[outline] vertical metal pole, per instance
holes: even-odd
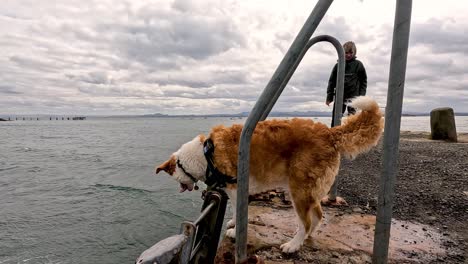
[[[341,125],[342,114],[342,110],[344,97],[344,82],[345,68],[345,64],[344,51],[342,46],[337,47],[335,46],[338,52],[339,60],[338,66],[337,69],[337,84],[335,92],[335,103],[334,114],[333,112],[334,118],[333,127]]]
[[[237,214],[236,221],[236,254],[235,256],[237,264],[246,263],[247,259],[247,234],[248,212],[248,188],[249,184],[248,179],[249,174],[250,150],[251,137],[256,126],[272,98],[274,97],[280,86],[283,82],[291,67],[296,61],[299,55],[304,48],[333,1],[334,0],[319,0],[315,7],[278,67],[249,115],[244,126],[241,134],[238,158],[238,176],[237,203],[236,210]]]
[[[393,204],[394,194],[394,188],[398,166],[398,154],[402,106],[408,48],[410,28],[412,4],[412,0],[397,0],[396,5],[396,11],[393,36],[389,80],[385,118],[385,129],[383,143],[383,165],[382,176],[380,182],[377,213],[376,226],[374,237],[374,243],[372,260],[374,264],[381,263],[387,263],[388,259],[388,252]]]
[[[344,86],[345,64],[345,60],[344,51],[342,46],[338,47],[335,46],[338,52],[339,60],[337,71],[337,85],[335,91],[335,98],[334,103],[335,105],[333,115],[333,127],[341,125],[342,114],[342,110],[344,97]],[[337,178],[335,178],[335,181],[330,189],[328,199],[331,201],[335,201],[337,196]]]

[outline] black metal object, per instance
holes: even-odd
[[[228,196],[221,188],[208,188],[203,194],[204,203],[202,207],[200,216],[193,222],[186,221],[182,223],[180,234],[169,237],[157,243],[150,248],[144,251],[137,259],[135,263],[140,264],[150,264],[154,263],[165,264],[207,264],[214,263],[217,251],[227,204]]]
[[[205,195],[201,216],[194,223],[197,227],[190,263],[191,264],[197,264],[214,263],[222,228],[228,197],[224,190],[215,187],[213,190],[208,190]]]

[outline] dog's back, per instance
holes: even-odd
[[[353,107],[363,110],[356,115],[351,116],[344,120],[343,125],[331,128],[332,133],[336,139],[336,144],[340,153],[348,157],[353,158],[359,154],[367,151],[372,147],[376,145],[382,134],[384,123],[382,116],[382,114],[376,101],[369,97],[361,96],[353,100],[351,104]]]
[[[366,97],[359,97],[351,104],[362,111],[349,118],[341,126],[329,128],[322,124],[305,119],[275,120],[260,122],[257,126],[251,141],[249,189],[251,193],[286,185],[289,190],[299,222],[299,228],[293,239],[281,245],[282,251],[288,253],[297,251],[301,246],[305,238],[313,232],[320,222],[323,214],[320,203],[321,198],[328,192],[338,172],[341,154],[352,158],[376,145],[382,133],[383,127],[382,115],[377,104],[373,99]],[[230,128],[218,127],[213,130],[210,136],[215,144],[215,161],[221,170],[230,175],[236,176],[237,159],[240,134],[243,126],[237,125]],[[236,200],[235,184],[227,188],[232,201]],[[233,237],[235,233],[235,228],[227,230],[227,235]]]
[[[362,111],[344,121],[342,126],[330,128],[323,124],[307,119],[296,118],[289,120],[270,120],[259,122],[252,136],[250,158],[250,174],[258,181],[265,182],[272,181],[271,177],[289,177],[292,171],[305,168],[309,169],[308,177],[316,178],[322,176],[327,168],[335,169],[339,164],[340,153],[352,158],[368,150],[378,142],[383,128],[382,115],[376,102],[368,97],[359,97],[353,101],[353,105]],[[210,137],[215,145],[215,164],[224,173],[235,177],[237,173],[237,165],[239,141],[243,125],[234,125],[230,127],[218,126],[213,128]]]

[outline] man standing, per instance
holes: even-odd
[[[345,58],[346,62],[345,69],[344,92],[343,102],[346,103],[348,100],[358,96],[362,96],[366,94],[367,84],[367,76],[366,71],[362,62],[356,59],[356,53],[357,51],[354,42],[348,40],[343,46],[345,54]],[[334,100],[337,76],[337,63],[333,69],[328,83],[327,92],[326,105],[329,106]],[[353,108],[349,106],[347,106],[348,114],[351,115],[357,111]],[[342,113],[344,113],[347,105],[343,104]]]

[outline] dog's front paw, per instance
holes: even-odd
[[[281,250],[285,253],[293,253],[299,250],[301,246],[301,243],[299,243],[293,240],[290,241],[281,245],[280,246]]]
[[[226,226],[228,229],[231,228],[235,227],[236,221],[235,219],[232,219],[228,221]]]
[[[231,238],[235,239],[236,234],[236,230],[235,228],[231,228],[226,231],[226,236]]]

